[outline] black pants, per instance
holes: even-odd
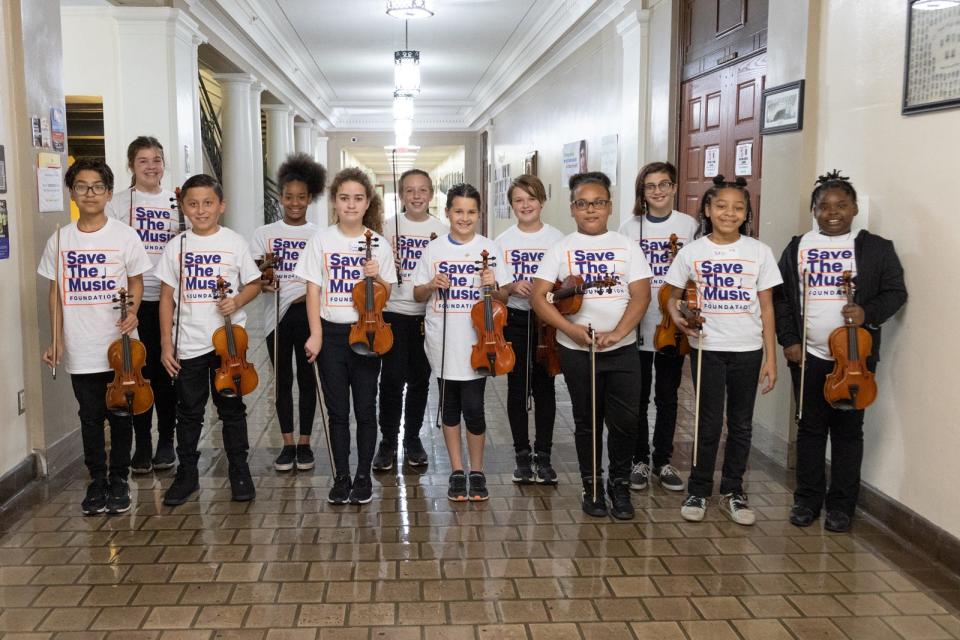
[[[508,376],[507,411],[516,452],[530,451],[528,428],[527,395],[527,375],[534,402],[535,433],[534,450],[548,454],[551,452],[556,411],[554,378],[548,375],[542,364],[535,361],[536,347],[538,340],[538,322],[535,314],[509,308],[508,322],[504,330],[505,339],[512,343],[516,364]],[[528,355],[532,363],[528,370]],[[529,321],[529,343],[528,338],[528,317]]]
[[[827,510],[839,510],[851,516],[855,511],[860,485],[860,476],[863,453],[863,433],[864,411],[847,411],[835,409],[826,402],[823,391],[826,376],[832,371],[834,363],[808,354],[806,358],[803,415],[798,425],[795,502],[805,505],[818,514],[824,503]],[[829,434],[831,448],[830,488],[826,489],[825,468],[826,443]],[[790,364],[795,399],[799,397],[800,377],[800,366]]]
[[[337,475],[350,475],[349,457],[350,451],[350,402],[352,394],[353,410],[357,426],[358,475],[369,475],[376,444],[377,428],[376,411],[377,380],[380,370],[380,359],[358,355],[351,350],[348,343],[350,325],[322,321],[323,339],[319,360],[322,389],[328,412],[331,446]]]
[[[174,384],[161,361],[161,345],[159,319],[159,301],[142,301],[138,310],[138,334],[146,349],[146,362],[143,372],[145,378],[149,379],[154,396],[154,405],[148,413],[142,427],[138,425],[136,432],[137,448],[151,449],[145,445],[151,442],[151,430],[154,408],[157,416],[158,443],[173,444],[176,424],[176,414],[177,394]]]
[[[596,464],[598,476],[602,473],[603,424],[608,428],[607,443],[610,479],[629,479],[631,458],[636,445],[639,404],[637,381],[639,374],[639,365],[634,344],[614,350],[596,353]],[[559,345],[561,367],[570,395],[575,428],[575,439],[581,477],[592,477],[592,460],[591,382],[590,355],[588,351],[572,350]]]
[[[281,431],[284,434],[293,434],[293,359],[296,358],[296,376],[299,392],[298,404],[301,436],[311,436],[317,402],[315,377],[303,347],[310,334],[305,302],[290,305],[279,325],[277,344],[279,351],[279,360],[275,359],[274,351],[274,332],[270,332],[266,339],[268,353],[275,370],[276,400],[276,409]]]
[[[108,411],[106,405],[106,389],[115,376],[113,372],[71,374],[71,382],[79,407],[78,415],[80,419],[84,458],[84,462],[92,479],[99,480],[108,478],[108,463],[105,449],[104,420],[109,421],[111,445],[109,459],[109,476],[124,479],[128,478],[133,432],[135,427],[140,428],[143,424],[150,425],[148,412],[134,417],[120,417]]]
[[[654,387],[654,401],[656,408],[656,416],[653,437],[652,463],[654,467],[662,467],[670,462],[674,448],[673,442],[675,434],[678,406],[678,391],[682,376],[683,357],[666,355],[648,351],[639,351],[640,369],[640,399],[639,434],[632,462],[651,463],[651,455],[648,412],[651,387]]]
[[[484,407],[484,394],[486,382],[486,376],[477,379],[462,381],[437,379],[441,400],[442,411],[441,421],[444,426],[458,426],[461,422],[461,415],[468,432],[475,435],[481,435],[485,433],[486,429]]]
[[[424,317],[385,312],[383,317],[391,326],[394,337],[394,346],[383,356],[379,388],[379,423],[383,440],[396,445],[399,435],[401,418],[403,414],[404,437],[407,441],[417,439],[425,416],[431,369],[424,348]],[[404,399],[404,387],[407,393]]]
[[[713,476],[724,420],[724,406],[726,402],[727,424],[727,435],[720,487],[720,494],[743,493],[742,479],[746,469],[752,440],[752,421],[759,376],[763,358],[763,349],[745,352],[703,351],[702,386],[697,378],[697,351],[691,353],[691,366],[695,387],[699,385],[700,405],[698,463],[691,471],[688,487],[690,495],[707,498],[713,493]]]
[[[214,389],[215,370],[220,366],[220,360],[215,351],[197,357],[181,360],[181,367],[177,380],[177,452],[180,464],[188,468],[196,468],[199,458],[198,446],[202,429],[207,401],[211,394],[219,417],[222,422],[222,434],[224,450],[231,465],[245,463],[249,446],[248,442],[245,406],[242,398],[225,398]]]

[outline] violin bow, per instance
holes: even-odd
[[[588,325],[588,330],[590,337],[590,358],[591,380],[591,403],[592,451],[591,461],[592,463],[592,499],[594,503],[597,501],[597,432],[596,409],[597,400],[596,395],[596,353],[595,332],[592,325]]]
[[[336,472],[332,452],[330,436],[325,414],[325,408],[322,395],[322,385],[319,366],[319,353],[313,364],[313,368],[319,412],[321,420],[321,425],[324,435],[331,473],[331,477],[336,477]]]
[[[796,420],[799,423],[802,418],[803,414],[805,379],[807,332],[807,317],[808,289],[807,272],[804,268],[802,272],[802,289],[803,293],[802,312],[802,340],[801,344],[802,352],[801,356],[800,373],[799,396],[797,403],[798,407],[797,409]]]
[[[400,256],[400,239],[399,220],[400,212],[398,186],[396,167],[396,145],[392,150],[392,165],[394,192],[395,208],[395,226],[394,249],[396,258]],[[401,286],[402,282],[401,270],[399,267],[396,271],[397,275],[397,284]]]
[[[699,423],[702,385],[701,382],[703,343],[703,339],[702,322],[698,327],[697,366],[696,379],[695,400],[693,454],[692,459],[693,468],[697,466],[698,460],[699,428]]]
[[[176,188],[176,194],[173,200],[178,213],[178,221],[180,241],[179,264],[179,275],[177,291],[177,311],[174,341],[174,356],[178,364],[180,363],[179,350],[179,342],[182,310],[184,294],[183,293],[184,246],[186,227],[184,216],[180,200],[180,188]],[[179,374],[171,376],[171,382],[175,385]]]
[[[442,427],[442,413],[445,397],[445,380],[444,376],[446,340],[448,290],[443,289],[437,291],[438,296],[442,299],[443,303],[442,326],[441,366],[440,377],[440,396],[437,411],[437,426]]]
[[[273,339],[274,365],[274,408],[279,423],[278,394],[279,378],[278,380],[279,364],[279,356],[278,343],[279,327],[281,318],[280,313],[280,300],[279,296],[280,288],[280,283],[276,265],[274,265],[274,299],[275,319],[276,317]]]
[[[526,342],[525,345],[525,386],[526,408],[528,414],[532,408],[532,391],[530,382],[531,378],[531,371],[533,364],[531,354],[531,328],[532,312],[528,308],[527,313]]]
[[[53,362],[51,370],[53,380],[56,380],[59,349],[59,312],[61,303],[59,282],[62,272],[60,267],[61,263],[60,248],[61,226],[59,221],[56,226],[56,256],[54,278],[56,300],[54,305],[53,326]],[[56,272],[61,271],[61,273]]]

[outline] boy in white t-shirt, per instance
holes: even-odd
[[[620,233],[609,231],[607,225],[612,209],[609,178],[599,171],[573,175],[570,180],[571,213],[579,229],[548,250],[537,272],[531,301],[534,311],[545,322],[557,328],[561,367],[570,395],[575,426],[575,441],[583,486],[582,510],[589,515],[602,518],[609,513],[619,520],[635,517],[630,495],[631,458],[636,445],[639,402],[637,383],[640,371],[635,345],[636,329],[650,301],[650,269],[639,245]],[[607,282],[606,286],[588,288],[583,295],[582,306],[577,313],[564,317],[546,298],[556,282],[570,276],[582,278],[584,284]],[[609,511],[602,481],[602,445],[604,424],[607,428]],[[594,348],[596,379],[592,379],[591,344]],[[596,415],[592,413],[593,399],[597,408]]]
[[[654,275],[651,280],[651,303],[638,328],[638,351],[641,369],[639,434],[631,474],[631,488],[639,491],[647,488],[651,472],[665,489],[683,491],[684,482],[676,468],[670,464],[678,410],[678,389],[681,381],[684,356],[675,350],[656,351],[654,336],[662,317],[658,300],[665,275],[672,259],[671,236],[676,236],[676,245],[681,248],[693,239],[698,227],[693,217],[673,209],[676,193],[677,170],[670,162],[653,162],[644,166],[638,174],[635,184],[634,216],[620,227],[620,232],[638,243],[643,251]],[[653,433],[652,460],[648,415],[649,397],[655,380],[654,397],[656,417]]]
[[[488,373],[475,371],[471,364],[471,351],[478,338],[471,320],[471,310],[482,299],[484,288],[498,289],[491,296],[503,302],[507,292],[498,290],[500,286],[509,284],[512,279],[501,260],[496,259],[496,246],[494,242],[476,233],[481,201],[480,193],[470,184],[457,184],[447,192],[446,212],[450,223],[450,232],[434,240],[427,247],[413,276],[415,300],[426,303],[426,351],[432,370],[437,374],[440,391],[441,427],[451,466],[447,496],[450,501],[483,501],[489,498],[483,467],[483,453],[485,438],[484,390]],[[469,478],[465,472],[460,431],[461,416],[467,430],[466,440],[470,467]],[[481,262],[484,250],[490,260],[485,270]]]
[[[260,293],[260,271],[250,255],[248,243],[243,237],[218,223],[226,208],[221,185],[211,176],[199,174],[187,179],[181,190],[181,205],[193,227],[169,242],[155,271],[161,282],[160,319],[163,366],[176,381],[177,397],[177,453],[179,461],[174,481],[164,494],[164,503],[171,506],[183,504],[199,488],[198,467],[198,447],[207,401],[211,393],[222,424],[223,447],[228,461],[228,475],[233,501],[250,501],[256,496],[247,461],[248,442],[245,404],[241,397],[224,397],[213,388],[213,375],[221,362],[213,348],[212,336],[229,316],[234,326],[245,327],[246,313],[241,309]],[[236,295],[214,299],[218,277],[222,277]]]
[[[91,477],[81,508],[84,515],[125,513],[130,507],[128,477],[133,429],[149,428],[150,413],[123,418],[107,410],[106,391],[114,376],[107,355],[109,346],[124,333],[136,338],[137,308],[141,302],[143,289],[142,275],[151,268],[151,262],[133,230],[106,216],[104,209],[112,194],[114,178],[111,169],[102,161],[80,158],[66,172],[65,183],[79,210],[79,219],[56,233],[48,239],[37,273],[50,281],[49,297],[52,343],[43,354],[43,361],[54,368],[64,356],[78,405],[85,464]],[[118,291],[126,288],[132,305],[126,319],[120,323],[116,309]],[[110,423],[110,454],[108,463],[105,451],[104,419]]]

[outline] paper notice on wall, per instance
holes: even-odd
[[[617,183],[618,160],[618,136],[614,134],[602,137],[601,140],[601,171],[609,177],[613,186]]]
[[[718,145],[705,147],[704,156],[704,171],[703,176],[706,178],[711,178],[717,176],[719,173],[719,164],[720,150]]]
[[[578,173],[582,173],[587,171],[587,159],[586,140],[581,140],[564,144],[562,150],[562,176],[564,184],[568,184],[570,177]]]
[[[752,141],[741,141],[736,146],[736,153],[735,176],[748,176],[752,175]]]
[[[9,235],[8,212],[6,200],[0,200],[0,260],[8,259],[10,255]]]
[[[38,207],[40,212],[61,212],[64,210],[62,178],[62,171],[60,167],[56,167],[44,166],[42,161],[37,171],[38,197]],[[53,154],[40,154],[43,155],[55,155]]]
[[[52,144],[51,131],[49,118],[43,117],[41,120],[41,146],[45,148],[51,148]]]

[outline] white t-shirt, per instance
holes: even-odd
[[[67,372],[73,374],[99,373],[110,370],[107,353],[110,344],[121,336],[116,326],[119,316],[114,299],[120,288],[128,288],[128,276],[140,275],[151,269],[151,262],[133,230],[108,217],[106,224],[99,230],[92,232],[79,231],[76,222],[60,229],[60,252],[58,257],[56,233],[48,239],[38,267],[38,274],[50,280],[57,280],[63,309],[64,361]]]
[[[512,275],[513,283],[521,280],[532,281],[548,249],[559,242],[564,238],[564,234],[554,227],[545,223],[540,230],[530,233],[521,231],[516,224],[497,236],[496,242],[499,248],[499,255]],[[526,311],[530,309],[529,299],[512,295],[508,299],[508,306],[515,309]]]
[[[446,292],[448,306],[446,316],[446,349],[444,353],[444,300],[436,290],[427,302],[425,317],[425,350],[435,376],[450,380],[472,380],[482,377],[470,365],[471,348],[478,338],[470,317],[473,306],[483,298],[477,261],[481,260],[481,251],[486,250],[491,258],[497,255],[496,243],[484,236],[476,235],[470,242],[458,245],[453,243],[447,233],[428,244],[413,276],[415,287],[429,283],[438,272],[448,274],[452,285]],[[511,277],[502,260],[496,260],[494,266],[495,277],[498,284],[502,286],[511,282]]]
[[[856,264],[854,248],[854,232],[838,236],[827,236],[817,231],[810,231],[803,236],[800,243],[798,257],[798,282],[802,282],[805,271],[807,278],[806,298],[808,306],[806,315],[807,329],[807,352],[825,360],[833,360],[829,350],[828,341],[830,333],[843,324],[842,309],[846,302],[843,287],[843,271],[852,271],[856,277]],[[800,298],[802,304],[804,292],[801,283]]]
[[[667,273],[665,282],[682,289],[691,278],[695,280],[704,320],[704,350],[742,352],[763,348],[762,327],[758,294],[783,282],[771,249],[760,241],[748,236],[742,236],[735,242],[724,245],[716,244],[708,237],[701,237],[681,249]],[[697,349],[698,339],[690,338],[691,346]]]
[[[353,305],[352,291],[355,285],[363,280],[363,265],[365,261],[365,235],[347,238],[340,230],[338,225],[334,224],[315,233],[309,241],[294,271],[295,276],[317,285],[322,289],[321,306],[321,319],[340,324],[349,324],[358,321],[358,315]],[[379,277],[388,283],[396,280],[396,271],[392,253],[385,238],[373,232],[372,258],[379,263]]]
[[[409,220],[403,213],[399,218],[400,241],[398,246],[395,240],[397,232],[396,227],[396,220],[393,216],[384,223],[384,233],[400,264],[401,285],[397,285],[395,277],[391,287],[391,294],[385,309],[386,311],[414,316],[424,316],[427,303],[419,303],[414,300],[413,293],[414,286],[412,282],[413,274],[421,258],[424,249],[431,240],[431,233],[439,237],[448,232],[448,226],[434,216],[428,216],[427,220],[418,222]]]
[[[250,246],[250,251],[254,260],[260,260],[268,253],[273,253],[279,260],[275,267],[275,274],[280,286],[279,293],[280,317],[283,318],[293,301],[305,295],[306,287],[304,281],[293,274],[309,239],[317,232],[317,226],[309,222],[302,225],[290,225],[281,220],[271,224],[262,226],[255,230]],[[265,305],[265,329],[267,333],[273,331],[277,321],[273,294],[270,294],[270,303]]]
[[[651,303],[640,324],[639,342],[638,348],[645,351],[655,351],[654,338],[655,331],[662,318],[658,300],[658,295],[670,264],[669,243],[671,234],[676,234],[679,246],[684,246],[692,240],[698,228],[698,224],[692,216],[674,210],[665,220],[653,221],[647,216],[641,221],[641,217],[635,216],[621,225],[620,232],[638,243],[646,258],[653,274],[651,281]]]
[[[164,283],[172,287],[174,303],[181,304],[179,342],[176,357],[187,360],[213,351],[212,336],[216,329],[223,326],[224,318],[217,308],[215,296],[217,276],[223,276],[236,296],[243,286],[259,280],[261,273],[250,254],[248,242],[237,233],[225,227],[220,227],[214,234],[199,237],[191,230],[186,231],[183,241],[183,294],[179,293],[181,268],[180,253],[181,240],[179,236],[169,243],[156,268],[156,276]],[[245,326],[246,311],[241,309],[230,316],[234,325]],[[178,314],[175,310],[173,319],[176,324]],[[175,325],[172,334],[177,335]]]
[[[179,233],[179,217],[174,205],[176,196],[172,191],[162,190],[154,195],[130,188],[115,194],[106,207],[107,215],[114,218],[131,227],[135,230],[154,266],[158,263],[169,241]],[[144,301],[158,301],[160,297],[160,282],[152,271],[144,274]]]
[[[614,278],[619,283],[610,289],[589,289],[584,293],[581,310],[567,318],[575,324],[592,326],[597,333],[615,330],[629,304],[630,296],[628,285],[639,280],[651,278],[652,274],[639,245],[620,233],[609,231],[601,235],[592,236],[574,232],[552,246],[544,258],[535,277],[552,283],[571,275],[580,276],[587,282],[606,277]],[[581,350],[589,350],[578,345],[563,333],[558,331],[558,342],[567,348]],[[623,339],[605,350],[613,350],[636,342],[636,331],[631,331]]]

